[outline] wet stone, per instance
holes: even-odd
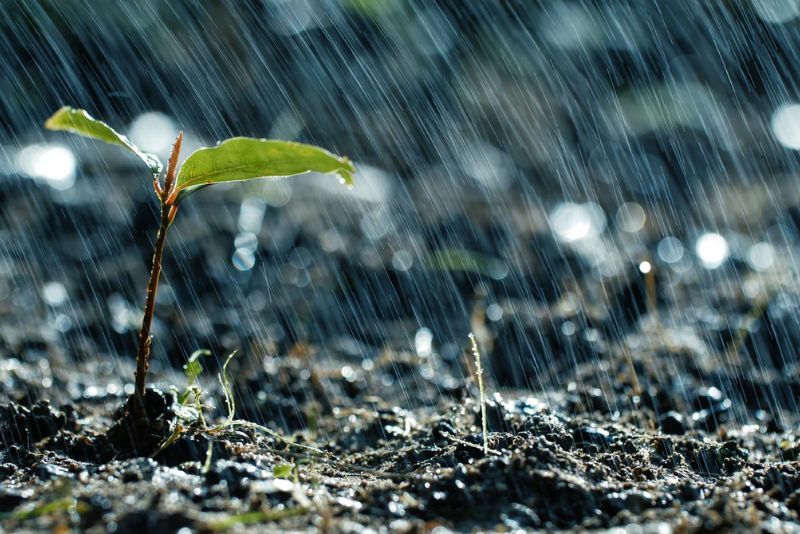
[[[692,413],[691,417],[695,427],[699,429],[711,432],[715,431],[720,425],[726,423],[730,418],[730,410],[733,402],[724,395],[717,387],[704,387],[697,390],[694,398],[692,402],[692,408],[696,410]]]
[[[74,424],[74,419],[63,412],[55,410],[51,407],[48,401],[39,401],[29,408],[13,403],[0,406],[0,447],[6,447],[12,444],[31,444],[55,435],[69,424]]]
[[[613,438],[610,436],[609,432],[603,429],[595,427],[587,427],[576,429],[573,433],[573,437],[576,443],[581,446],[591,445],[602,449],[606,448],[613,442]]]
[[[25,490],[14,488],[0,488],[0,513],[4,513],[9,512],[24,502],[32,496],[33,496],[33,490]]]
[[[442,420],[437,422],[431,431],[431,434],[435,444],[440,444],[449,443],[452,437],[456,435],[456,432],[451,423],[445,420]]]
[[[787,293],[780,293],[769,302],[766,311],[749,331],[745,343],[744,351],[756,364],[781,370],[800,362],[800,296]]]
[[[671,411],[663,415],[659,420],[659,425],[665,434],[681,435],[685,433],[686,429],[684,418],[679,412]]]

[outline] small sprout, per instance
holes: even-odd
[[[206,457],[203,465],[202,472],[205,474],[209,473],[211,470],[213,458],[213,449],[214,441],[209,440],[207,448]]]
[[[294,480],[294,473],[295,465],[287,463],[285,464],[276,465],[273,469],[273,476],[276,478],[280,478],[290,480]]]
[[[161,444],[152,456],[156,456],[178,440],[183,433],[199,424],[200,430],[211,436],[218,434],[226,430],[241,428],[263,433],[272,437],[290,447],[301,449],[317,455],[328,456],[324,451],[311,446],[297,443],[261,425],[244,420],[235,418],[235,399],[228,371],[228,366],[237,353],[231,353],[226,359],[221,371],[218,375],[218,379],[224,394],[227,411],[227,415],[224,421],[211,427],[207,424],[204,413],[201,399],[204,392],[196,382],[203,370],[198,361],[200,356],[211,355],[210,351],[204,350],[194,351],[184,368],[187,372],[188,387],[181,394],[173,385],[173,389],[178,399],[178,403],[173,407],[177,417],[173,424],[171,433]],[[212,442],[210,442],[203,470],[207,472],[211,464],[213,451]],[[294,471],[295,480],[298,476],[298,471]],[[191,369],[192,375],[187,371]],[[189,404],[190,397],[193,402]]]
[[[275,510],[270,509],[266,510],[252,511],[236,514],[227,515],[223,514],[218,518],[204,524],[205,529],[214,532],[228,530],[238,526],[256,525],[271,522],[279,521],[283,519],[304,515],[309,512],[303,507],[289,507]]]
[[[70,480],[66,479],[59,479],[54,482],[52,492],[44,502],[24,502],[12,511],[0,513],[0,520],[21,522],[43,517],[57,517],[66,514],[83,514],[89,511],[89,505],[75,498]]]
[[[176,442],[186,430],[180,422],[177,422],[174,427],[170,435],[158,448],[152,456],[155,457]]]
[[[183,367],[184,373],[187,378],[187,387],[195,386],[197,379],[202,373],[204,369],[198,359],[202,356],[211,356],[212,354],[210,350],[202,349],[192,353]]]
[[[228,376],[227,369],[230,362],[236,354],[236,350],[229,355],[224,364],[221,373],[217,376],[225,396],[225,399],[228,412],[227,423],[230,423],[234,421],[235,413],[235,400],[231,385]]]
[[[478,383],[480,396],[481,415],[483,440],[483,449],[484,455],[488,455],[489,450],[488,443],[488,429],[486,413],[486,406],[484,385],[483,378],[483,370],[481,362],[481,356],[476,339],[473,333],[469,333],[469,338],[475,360],[476,368],[476,375]]]
[[[352,185],[355,168],[347,158],[335,155],[319,147],[294,142],[236,137],[222,142],[214,147],[201,148],[188,156],[179,170],[178,162],[183,136],[182,131],[174,143],[165,174],[161,179],[162,165],[156,156],[143,152],[125,137],[103,122],[93,118],[84,110],[64,106],[44,123],[47,129],[67,131],[122,147],[134,153],[147,165],[153,176],[153,190],[161,205],[160,225],[157,233],[138,344],[134,396],[139,402],[134,403],[143,414],[143,403],[152,339],[150,331],[155,309],[155,302],[167,232],[175,218],[181,201],[189,194],[200,188],[217,183],[264,178],[281,179],[310,172],[337,174],[343,184]],[[190,382],[189,388],[195,387],[194,381],[203,369],[196,357],[185,369]],[[223,368],[229,416],[229,421],[233,421],[233,397]]]

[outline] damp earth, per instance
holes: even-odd
[[[800,106],[796,92],[800,18],[798,2],[674,0],[671,4],[597,1],[485,2],[268,1],[258,2],[131,2],[100,9],[90,1],[0,2],[0,290],[0,529],[11,532],[206,532],[225,531],[413,532],[628,529],[632,532],[800,531],[800,207]],[[64,103],[87,108],[163,159],[181,126],[191,150],[237,134],[311,142],[349,156],[358,168],[352,190],[316,174],[198,191],[184,206],[169,237],[155,313],[149,383],[141,408],[149,424],[130,419],[137,337],[158,209],[147,177],[128,154],[42,130],[43,120]],[[470,333],[478,344],[485,388],[481,393]],[[197,361],[195,389],[187,390],[189,361]]]

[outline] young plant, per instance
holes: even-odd
[[[180,204],[190,193],[212,184],[261,178],[282,178],[312,172],[338,175],[342,183],[352,186],[355,167],[347,158],[335,155],[319,147],[293,142],[240,137],[228,139],[213,147],[201,148],[189,155],[178,170],[178,161],[183,135],[182,131],[174,143],[163,179],[161,162],[155,155],[143,152],[125,137],[103,122],[93,118],[84,110],[65,106],[46,121],[45,127],[52,130],[63,130],[116,145],[131,151],[146,164],[153,176],[153,188],[160,205],[160,222],[156,238],[144,307],[144,314],[138,340],[134,396],[140,405],[144,396],[152,339],[150,333],[167,233],[177,214]]]

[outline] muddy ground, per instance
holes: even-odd
[[[621,267],[613,275],[601,276],[589,253],[558,245],[529,204],[488,206],[466,192],[452,217],[419,209],[435,182],[378,184],[392,189],[391,210],[371,197],[312,186],[317,177],[303,178],[295,189],[203,192],[190,199],[172,235],[158,308],[148,408],[157,424],[132,438],[119,416],[132,388],[136,326],[155,216],[144,186],[81,181],[65,194],[10,174],[2,179],[0,255],[0,525],[7,531],[171,532],[237,530],[397,531],[602,529],[638,525],[645,531],[800,530],[800,443],[797,424],[799,303],[789,271],[792,249],[783,249],[774,270],[757,273],[736,257],[712,273],[689,261],[679,271],[654,259],[650,279],[636,268],[661,237],[647,229],[626,238],[611,225],[599,243]],[[188,383],[181,367],[195,349],[214,352],[201,358],[202,419],[193,401],[175,402]],[[488,450],[483,449],[479,395],[467,333],[477,335],[486,368]],[[240,272],[230,258],[244,227],[256,241],[255,266]],[[218,375],[228,353],[237,350],[228,367],[235,403],[231,421]],[[471,251],[468,260],[435,254],[457,248]],[[254,207],[258,222],[245,220]]]

